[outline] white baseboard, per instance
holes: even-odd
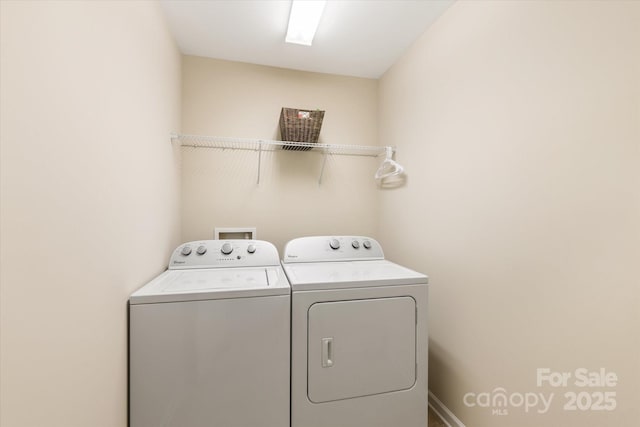
[[[466,427],[430,390],[428,393],[428,404],[431,409],[437,414],[448,427]]]

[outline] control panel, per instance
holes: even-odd
[[[314,236],[295,239],[288,242],[285,247],[283,261],[285,263],[308,262],[347,261],[384,259],[384,255],[380,244],[374,238],[359,236]]]
[[[228,267],[242,267],[275,266],[279,265],[279,256],[276,248],[272,243],[264,241],[239,239],[240,240],[208,240],[187,242],[176,248],[172,254],[169,265],[169,269],[186,269]]]

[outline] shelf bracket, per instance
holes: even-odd
[[[262,142],[260,141],[258,141],[258,155],[257,174],[257,185],[260,185],[261,166]]]
[[[322,183],[322,180],[326,163],[328,152],[329,151],[325,148],[323,151],[323,160],[322,164],[319,178],[318,183],[319,187]]]

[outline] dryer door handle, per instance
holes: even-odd
[[[333,366],[333,338],[322,338],[321,343],[321,348],[322,352],[321,359],[323,368],[328,368]]]

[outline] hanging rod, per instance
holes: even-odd
[[[237,138],[183,134],[172,133],[171,140],[178,143],[184,147],[229,149],[234,150],[267,151],[272,151],[278,149],[282,149],[294,151],[303,151],[314,149],[321,151],[325,154],[331,154],[376,157],[386,153],[387,147],[382,146],[348,145],[281,141],[261,139]]]

